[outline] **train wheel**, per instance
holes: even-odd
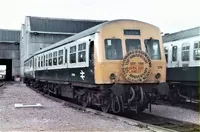
[[[103,112],[107,113],[109,111],[110,105],[110,104],[107,98],[102,100],[104,101],[103,102],[101,108]]]
[[[169,93],[169,99],[171,103],[175,105],[176,104],[180,103],[180,99],[178,93],[176,89],[172,90],[170,90]]]
[[[81,102],[82,106],[87,107],[89,102],[88,95],[88,93],[86,93],[82,95],[81,98]]]

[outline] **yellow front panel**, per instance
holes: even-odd
[[[127,54],[126,50],[125,39],[131,38],[132,39],[140,39],[141,41],[141,47],[143,51],[146,51],[144,44],[144,39],[148,39],[151,37],[154,39],[158,39],[160,44],[160,46],[161,60],[150,60],[152,61],[152,65],[151,72],[149,76],[146,81],[142,82],[145,83],[153,83],[157,82],[157,79],[155,78],[155,74],[159,73],[162,75],[161,76],[158,81],[165,82],[166,76],[166,65],[163,47],[159,28],[156,27],[152,25],[146,23],[135,21],[117,21],[112,23],[111,23],[104,26],[100,30],[98,42],[96,42],[95,53],[95,80],[97,84],[102,84],[106,83],[107,84],[112,83],[112,81],[109,77],[111,73],[114,73],[117,77],[118,82],[123,83],[129,83],[124,77],[122,74],[122,60],[106,60],[105,53],[105,48],[104,39],[111,38],[120,38],[122,41],[122,49],[123,57]],[[124,35],[123,29],[139,29],[141,33],[141,35],[137,35],[131,36],[133,35]],[[97,52],[98,49],[98,54]]]

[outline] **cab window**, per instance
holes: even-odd
[[[105,56],[107,60],[121,60],[123,56],[122,55],[122,46],[121,39],[105,39]]]
[[[127,39],[125,40],[126,46],[126,50],[127,52],[137,49],[141,49],[141,43],[139,39]]]
[[[160,47],[159,40],[151,39],[145,39],[144,43],[145,43],[146,52],[147,52],[152,60],[160,60],[161,58]]]

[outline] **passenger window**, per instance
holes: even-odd
[[[46,53],[46,66],[48,66],[48,55]]]
[[[78,49],[78,62],[85,62],[86,60],[86,43],[82,43],[84,44],[79,44]]]
[[[76,63],[76,46],[72,46],[74,47],[70,47],[70,63]]]
[[[123,58],[122,53],[122,48],[121,39],[105,39],[105,55],[106,59],[111,60],[121,60]]]
[[[146,50],[152,60],[160,60],[161,59],[160,46],[159,40],[155,40],[150,38],[151,39],[147,39],[144,41]]]
[[[37,58],[35,58],[34,66],[36,69],[37,65]]]
[[[126,50],[127,52],[137,49],[141,49],[141,43],[139,39],[127,39],[125,40],[126,46]]]
[[[189,43],[184,43],[182,46],[182,61],[189,61]]]
[[[177,46],[173,46],[172,49],[172,61],[177,61]]]
[[[45,66],[46,61],[45,58],[45,54],[44,56],[44,68]]]
[[[41,56],[41,67],[43,67],[43,56]]]
[[[57,65],[57,51],[53,53],[53,65]]]
[[[168,61],[168,47],[164,47],[165,56],[166,60],[167,63]]]
[[[67,63],[67,53],[68,55],[67,49],[65,49],[65,63]]]
[[[58,57],[59,55],[58,59],[58,63],[59,65],[63,64],[63,50],[59,50],[59,51],[58,55],[59,53]]]
[[[32,60],[30,60],[30,67],[32,67]]]
[[[40,57],[38,57],[38,67],[40,67]]]
[[[200,60],[200,40],[199,42],[195,42],[194,45],[194,60]]]
[[[49,56],[49,66],[52,66],[52,53],[50,53]]]

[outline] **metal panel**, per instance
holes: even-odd
[[[20,31],[18,30],[14,30],[0,29],[0,42],[20,42]]]
[[[59,19],[47,18],[33,17],[29,17],[30,19],[30,23],[31,31],[38,31],[55,32],[73,33],[78,33],[87,29],[91,27],[95,26],[104,22],[106,21],[89,20],[85,20],[67,19]]]
[[[166,42],[175,41],[181,39],[192,37],[200,35],[200,27],[196,27],[194,28],[193,28],[186,30],[170,34],[162,36],[163,42],[165,43]]]

